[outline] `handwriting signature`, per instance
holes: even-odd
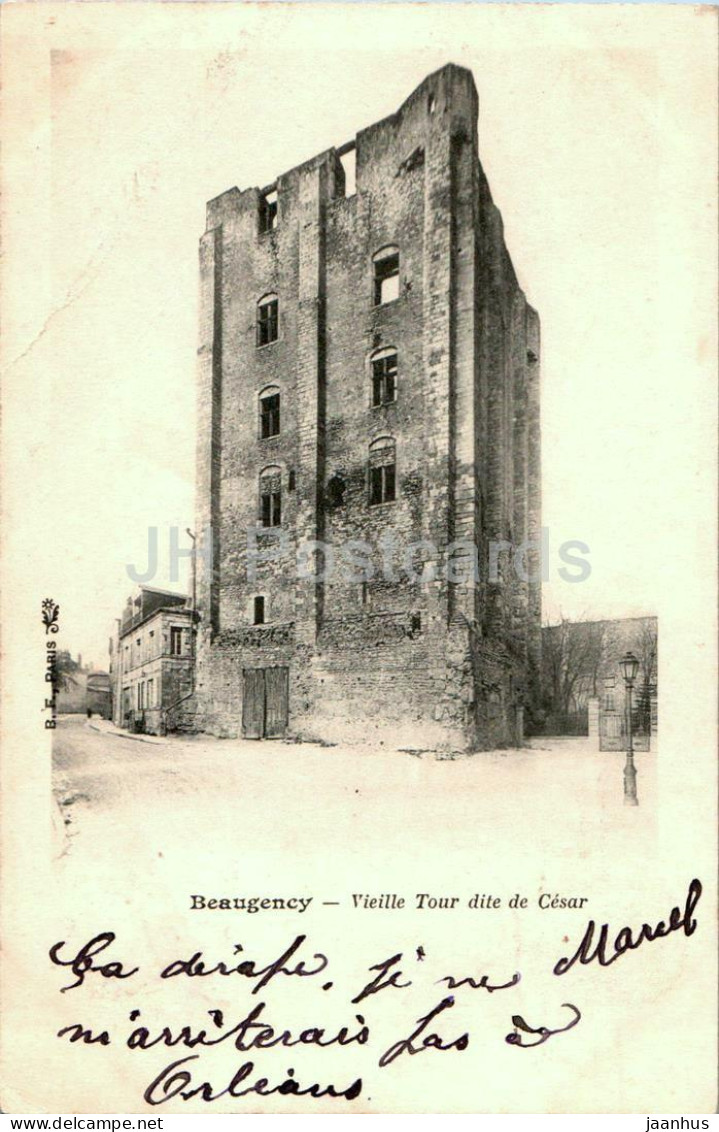
[[[621,927],[613,942],[613,953],[607,955],[609,926],[606,922],[601,926],[596,944],[594,940],[596,925],[594,920],[589,921],[582,938],[573,956],[559,959],[553,969],[555,975],[561,976],[571,969],[576,962],[586,965],[596,960],[600,966],[609,966],[623,954],[630,950],[636,950],[645,942],[653,942],[683,928],[685,936],[691,936],[698,926],[693,914],[702,893],[702,886],[699,880],[695,878],[690,883],[683,911],[677,906],[671,909],[668,922],[660,921],[653,927],[645,923],[635,935],[629,926]]]

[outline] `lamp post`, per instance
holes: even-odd
[[[638,805],[636,782],[636,769],[634,763],[633,736],[632,705],[633,686],[639,669],[639,660],[633,653],[627,652],[620,662],[626,688],[627,731],[628,739],[626,763],[624,770],[624,799],[626,805]]]

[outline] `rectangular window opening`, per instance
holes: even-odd
[[[264,596],[256,596],[254,599],[254,625],[261,625],[265,623],[265,600]]]
[[[261,401],[261,439],[267,439],[280,434],[280,393],[264,396]]]
[[[392,462],[381,466],[370,467],[370,504],[375,505],[395,501],[395,466]]]
[[[345,197],[352,197],[356,192],[356,149],[353,147],[339,157],[344,173],[344,193]]]
[[[261,494],[261,522],[264,527],[273,527],[281,525],[281,491],[268,491]]]
[[[391,302],[399,297],[399,253],[394,253],[375,261],[374,268],[374,305],[381,305]]]
[[[170,631],[170,653],[174,656],[182,655],[182,629],[179,627],[172,627]]]
[[[373,388],[373,405],[378,406],[394,402],[396,398],[397,354],[392,354],[373,361],[372,366]]]
[[[278,217],[278,197],[277,190],[272,190],[263,196],[261,202],[261,213],[260,215],[262,232],[268,232],[273,230],[277,227]]]
[[[258,346],[266,345],[277,340],[278,336],[278,299],[273,299],[260,304],[258,310],[257,335],[257,342]]]

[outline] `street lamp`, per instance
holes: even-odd
[[[626,688],[627,731],[628,735],[627,757],[624,772],[624,799],[626,805],[638,805],[636,785],[636,769],[634,765],[632,712],[632,700],[633,686],[636,679],[639,667],[639,660],[633,653],[627,652],[620,662]]]

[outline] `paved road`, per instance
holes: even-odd
[[[438,854],[466,851],[484,830],[492,837],[515,836],[518,852],[535,852],[544,844],[548,851],[571,855],[590,829],[600,838],[641,822],[648,833],[654,821],[655,753],[637,756],[640,811],[623,808],[622,754],[599,754],[584,739],[536,740],[535,749],[485,753],[453,760],[366,748],[332,748],[276,741],[217,740],[204,737],[180,738],[158,745],[91,730],[83,717],[61,719],[54,737],[54,790],[69,833],[66,855],[93,841],[93,855],[133,853],[139,843],[161,856],[168,844],[211,853],[237,852],[271,842],[273,851],[309,851],[308,830],[313,851],[332,853],[348,840],[360,853],[374,849],[380,857],[393,855],[411,835],[436,844]]]
[[[261,743],[239,740],[218,740],[201,736],[171,738],[161,744],[96,731],[82,715],[60,718],[53,739],[53,789],[72,840],[92,828],[100,820],[115,828],[134,829],[145,833],[148,826],[155,829],[160,819],[173,824],[179,820],[190,827],[203,823],[201,818],[220,809],[226,811],[233,798],[247,798],[250,783],[258,790],[266,767],[272,767],[275,775],[284,763],[297,763],[297,750],[302,752],[301,760],[324,754],[323,748],[277,741]]]

